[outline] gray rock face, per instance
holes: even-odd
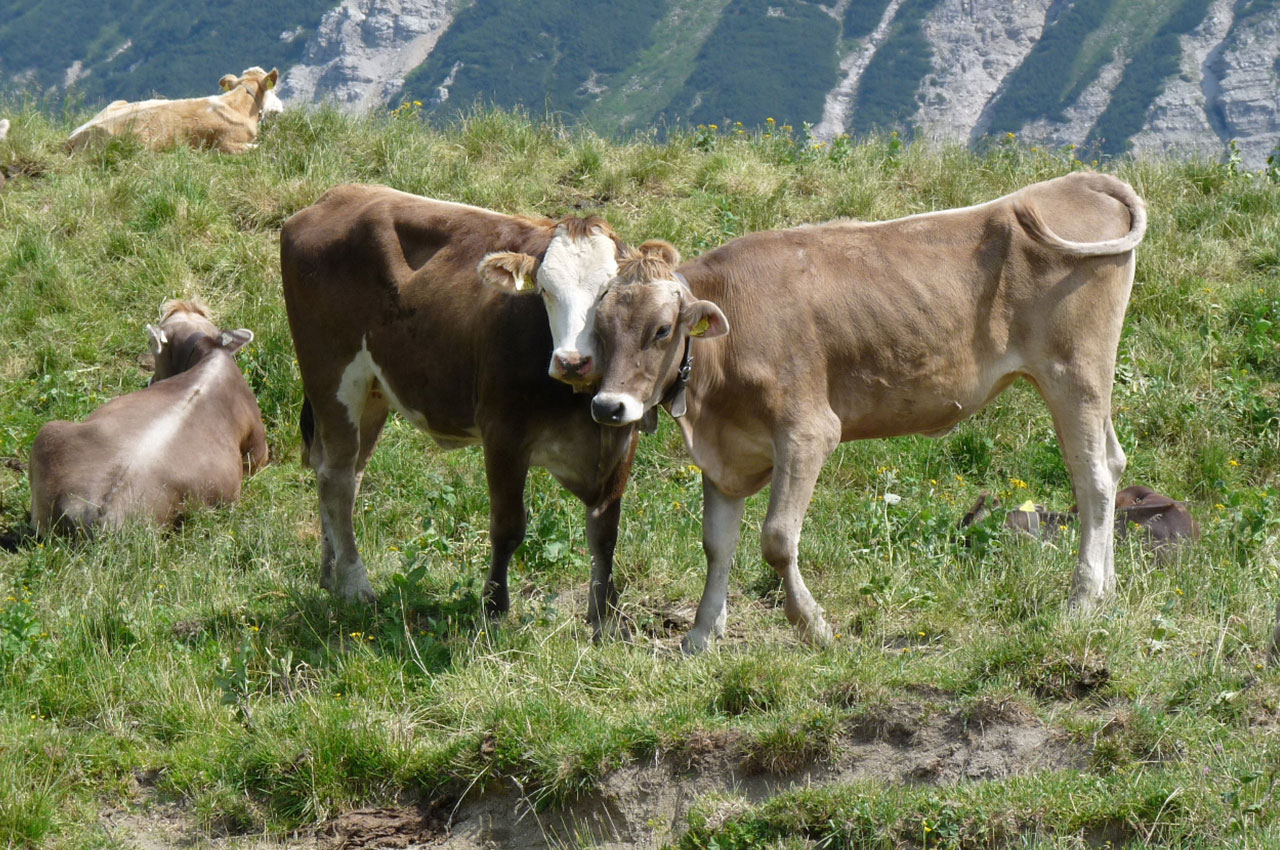
[[[1137,155],[1222,156],[1229,139],[1237,141],[1245,167],[1259,169],[1280,140],[1280,5],[1241,17],[1239,0],[1213,0],[1203,22],[1181,39],[1181,68],[1148,108],[1142,128],[1130,141]],[[1047,19],[1062,12],[1069,0],[940,0],[920,24],[933,50],[933,71],[920,83],[913,125],[927,139],[967,142],[985,135],[992,106],[1042,35]],[[460,0],[339,0],[307,45],[303,62],[285,71],[280,97],[290,104],[330,102],[351,113],[393,106],[407,74],[425,60],[454,19]],[[1024,140],[1055,147],[1083,143],[1108,104],[1129,60],[1141,45],[1129,44],[1127,34],[1101,29],[1089,39],[1103,38],[1113,56],[1057,122],[1041,119],[1026,124],[1018,134]],[[817,139],[832,139],[848,127],[854,92],[869,61],[886,43],[904,5],[902,0],[890,0],[878,25],[868,37],[846,46],[839,83],[827,93],[822,117],[812,132]],[[835,0],[826,10],[841,20],[849,0]],[[646,84],[657,89],[672,81],[649,70]],[[451,78],[445,80],[436,97],[447,99]],[[653,116],[635,115],[626,119],[645,123]],[[634,82],[643,78],[633,73],[619,78]],[[592,77],[591,84],[603,89],[606,81]]]
[[[1226,137],[1237,139],[1245,165],[1250,168],[1261,168],[1272,151],[1280,142],[1280,8],[1239,21],[1229,35],[1218,61],[1221,96],[1218,106],[1225,128]]]
[[[1218,155],[1224,143],[1210,118],[1212,107],[1222,95],[1220,83],[1212,67],[1216,56],[1233,23],[1235,0],[1215,0],[1204,22],[1191,33],[1181,38],[1182,56],[1180,75],[1166,82],[1166,88],[1149,110],[1144,127],[1132,140],[1132,149],[1137,154]]]
[[[923,32],[934,48],[934,73],[926,78],[921,88],[921,104],[912,123],[928,137],[937,140],[966,140],[983,134],[988,120],[986,108],[999,92],[1006,77],[1021,63],[1040,37],[1052,0],[1028,0],[1012,3],[995,0],[943,0],[923,23]]]
[[[289,105],[332,102],[345,112],[360,113],[385,107],[403,87],[405,75],[424,61],[453,20],[453,2],[449,0],[345,0],[325,15],[316,34],[307,44],[303,62],[288,69],[280,85],[280,97]]]

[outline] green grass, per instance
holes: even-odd
[[[297,464],[300,390],[278,286],[277,235],[280,222],[340,181],[363,180],[514,213],[601,212],[628,241],[666,237],[690,255],[746,231],[845,216],[874,219],[973,203],[1082,166],[1068,156],[1003,144],[981,154],[884,138],[808,148],[785,132],[697,132],[623,143],[501,112],[475,112],[442,129],[427,128],[408,111],[362,122],[329,111],[289,112],[264,129],[261,148],[240,158],[181,149],[152,154],[125,140],[67,157],[60,147],[76,116],[60,124],[16,104],[0,165],[38,172],[0,190],[0,455],[24,459],[39,426],[52,418],[75,418],[147,380],[137,361],[162,300],[200,294],[224,324],[258,334],[238,358],[261,402],[274,462],[250,480],[235,508],[197,512],[176,532],[139,527],[86,544],[28,542],[0,559],[0,844],[18,847],[110,847],[102,812],[175,802],[201,835],[287,833],[362,806],[457,799],[464,791],[515,783],[544,808],[589,792],[617,768],[726,752],[746,775],[781,775],[799,766],[836,764],[867,735],[908,710],[980,724],[995,708],[1049,729],[1080,754],[1078,765],[946,784],[857,779],[791,790],[759,803],[713,795],[700,800],[678,840],[685,847],[1075,847],[1087,839],[1189,847],[1270,846],[1280,835],[1275,789],[1280,680],[1262,652],[1280,583],[1280,329],[1280,188],[1217,163],[1120,162],[1115,169],[1148,200],[1151,220],[1121,346],[1113,409],[1130,465],[1126,478],[1190,500],[1206,537],[1182,559],[1163,566],[1130,545],[1117,549],[1118,594],[1094,617],[1065,611],[1075,539],[1051,549],[994,534],[969,550],[951,538],[954,522],[982,489],[1065,508],[1072,499],[1044,404],[1020,384],[945,440],[910,438],[843,445],[827,464],[811,507],[800,553],[808,581],[841,638],[825,653],[797,645],[778,606],[778,582],[758,557],[764,495],[750,499],[731,594],[730,640],[702,658],[678,656],[679,621],[703,589],[698,479],[669,420],[641,446],[625,506],[616,570],[637,641],[593,646],[584,618],[587,568],[580,507],[540,471],[529,480],[530,537],[512,564],[513,612],[500,624],[482,620],[478,596],[487,559],[487,501],[478,451],[443,453],[407,424],[393,418],[366,475],[355,528],[380,602],[370,609],[334,605],[317,587],[318,536],[313,477]],[[0,525],[25,523],[29,494],[25,476],[0,466]]]

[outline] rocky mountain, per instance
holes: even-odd
[[[418,100],[428,118],[445,117],[479,103],[494,103],[588,123],[604,133],[694,124],[760,126],[769,118],[809,130],[816,140],[886,128],[937,139],[979,140],[1008,133],[1045,145],[1074,144],[1108,156],[1127,152],[1223,155],[1233,139],[1246,166],[1260,168],[1280,140],[1280,0],[339,0],[283,0],[264,15],[241,0],[229,0],[172,24],[188,0],[0,0],[0,73],[14,85],[37,83],[47,91],[72,90],[88,101],[158,92],[176,96],[209,92],[205,79],[252,64],[281,64],[283,98],[291,104],[333,103],[348,111],[369,111]],[[66,3],[86,6],[76,39],[53,39],[32,23]],[[166,56],[167,75],[153,56]]]

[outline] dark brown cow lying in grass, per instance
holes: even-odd
[[[1141,533],[1144,545],[1155,552],[1161,561],[1174,556],[1184,543],[1199,540],[1200,530],[1198,524],[1183,502],[1174,500],[1142,485],[1133,485],[1118,492],[1115,501],[1115,532],[1118,539],[1123,539],[1130,533]],[[1037,539],[1048,540],[1077,521],[1077,509],[1074,505],[1069,512],[1052,511],[1039,504],[1025,504],[1007,511],[1004,523],[1006,528]],[[962,530],[982,521],[994,510],[1001,506],[998,498],[983,492],[957,526]]]
[[[784,581],[786,615],[805,639],[824,644],[831,633],[797,566],[798,540],[808,504],[824,461],[841,441],[918,433],[941,435],[977,411],[1019,376],[1034,383],[1050,409],[1080,507],[1082,534],[1072,593],[1073,603],[1093,603],[1113,589],[1113,498],[1126,461],[1111,424],[1110,403],[1117,346],[1134,273],[1134,252],[1146,229],[1145,205],[1125,182],[1099,173],[1073,173],[980,205],[876,223],[845,221],[746,235],[674,269],[653,261],[627,270],[596,306],[598,353],[606,363],[592,413],[602,424],[633,424],[660,403],[677,416],[687,447],[704,474],[704,545],[708,559],[707,585],[685,648],[700,650],[724,629],[728,571],[737,543],[745,497],[771,483],[769,508],[762,531],[762,554]],[[680,367],[692,353],[692,372]]]
[[[219,83],[225,94],[177,100],[156,99],[133,103],[121,100],[113,102],[72,133],[67,142],[68,151],[78,150],[91,142],[125,134],[135,134],[149,149],[158,149],[180,143],[211,148],[227,153],[241,153],[253,147],[262,115],[282,112],[283,105],[273,90],[279,75],[276,69],[267,72],[257,66],[246,70],[238,77],[232,74],[223,75]]]
[[[160,327],[148,326],[157,364],[150,386],[111,400],[82,422],[54,421],[43,426],[33,443],[29,463],[33,525],[41,537],[54,531],[87,534],[99,529],[117,529],[130,520],[174,521],[189,505],[231,503],[240,496],[242,477],[267,462],[267,446],[258,405],[232,354],[254,337],[249,330],[219,331],[202,303],[191,301],[169,301],[163,306]]]
[[[285,302],[306,396],[302,420],[304,461],[316,470],[323,530],[321,585],[342,598],[372,600],[373,592],[356,545],[351,514],[361,477],[392,407],[446,449],[482,445],[490,499],[492,558],[485,593],[487,611],[497,615],[508,610],[507,569],[526,532],[524,489],[529,466],[543,466],[587,506],[586,527],[593,568],[588,617],[598,635],[618,628],[611,574],[621,500],[635,448],[635,429],[601,427],[591,419],[589,394],[575,392],[566,382],[587,385],[595,375],[588,345],[596,298],[614,275],[624,247],[603,220],[570,218],[559,222],[503,214],[465,205],[428,199],[382,187],[354,185],[336,188],[285,222],[280,242]]]

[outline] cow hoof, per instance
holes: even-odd
[[[681,646],[682,653],[686,655],[697,655],[711,648],[713,642],[711,634],[700,633],[696,631],[689,631],[682,641]]]
[[[633,639],[632,633],[626,622],[620,619],[615,619],[602,626],[593,625],[593,639],[595,643],[617,640],[626,643],[631,643]]]
[[[802,641],[816,648],[823,649],[829,647],[833,642],[833,634],[822,615],[818,614],[806,624],[800,623],[796,625],[796,631]]]
[[[1105,598],[1104,594],[1085,590],[1073,591],[1068,601],[1068,611],[1074,614],[1088,614],[1098,609]]]
[[[344,601],[351,603],[357,602],[371,605],[376,599],[373,589],[366,576],[362,576],[356,579],[350,580],[337,590],[336,595]]]

